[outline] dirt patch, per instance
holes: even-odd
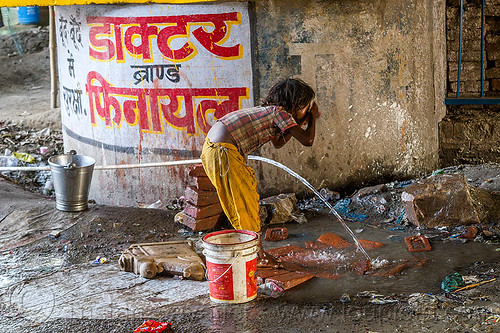
[[[0,70],[2,74],[0,77],[0,120],[23,125],[39,128],[49,127],[55,130],[60,130],[62,126],[61,121],[60,109],[50,109],[50,64],[48,47],[43,49],[35,53],[30,53],[22,55],[16,54],[10,57],[0,55]]]

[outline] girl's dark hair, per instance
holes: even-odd
[[[315,92],[310,86],[300,79],[287,78],[281,80],[270,89],[267,96],[262,103],[263,106],[274,105],[283,107],[288,112],[293,114],[297,111],[307,106],[315,97]]]

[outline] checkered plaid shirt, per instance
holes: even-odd
[[[226,127],[231,134],[241,154],[245,156],[260,148],[264,144],[271,140],[279,131],[283,132],[289,128],[297,125],[292,115],[282,109],[275,106],[267,106],[265,107],[260,106],[246,109],[244,109],[232,112],[219,119]]]

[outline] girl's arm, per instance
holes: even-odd
[[[303,124],[306,119],[308,125],[306,129],[303,129],[299,123],[298,126],[294,126],[288,129],[283,133],[279,133],[271,140],[275,148],[280,148],[284,146],[289,140],[292,136],[298,140],[302,145],[307,146],[312,146],[315,136],[315,127],[316,119],[319,114],[317,103],[314,103],[301,123]]]

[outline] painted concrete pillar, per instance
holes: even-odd
[[[232,111],[253,105],[249,15],[246,3],[223,3],[214,4],[180,5],[168,4],[56,6],[56,19],[61,108],[65,149],[74,149],[80,154],[91,156],[97,160],[96,165],[142,163],[198,158],[207,132],[216,119]],[[133,205],[182,196],[188,181],[185,166],[107,171],[95,171],[90,194],[99,204]]]

